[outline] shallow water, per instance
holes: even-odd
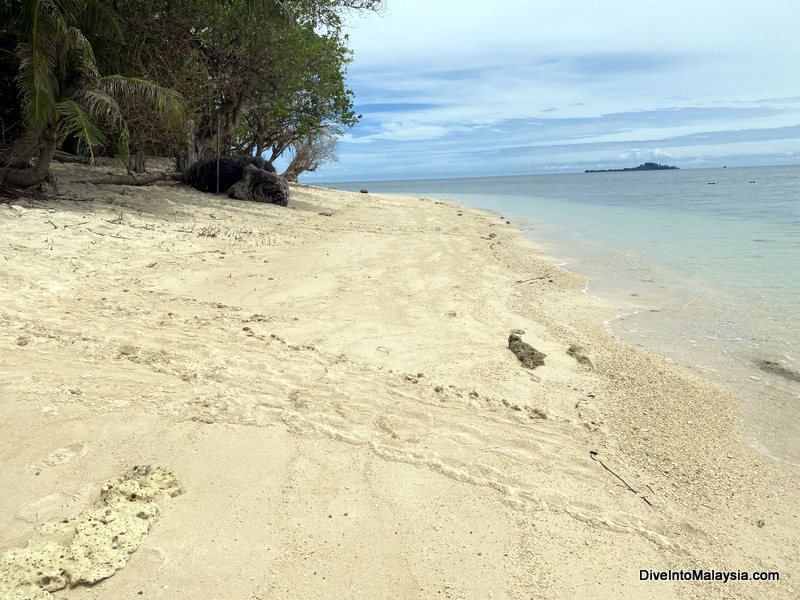
[[[465,179],[340,183],[328,184],[334,188],[435,197],[499,212],[520,226],[528,236],[570,270],[589,276],[588,290],[614,309],[618,316],[608,324],[611,331],[621,339],[678,362],[735,392],[742,400],[746,440],[764,453],[800,467],[800,383],[759,369],[755,361],[767,357],[800,371],[800,167],[762,167],[754,168],[548,175]]]

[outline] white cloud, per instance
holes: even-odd
[[[404,141],[420,141],[440,139],[452,133],[452,129],[438,125],[433,125],[416,122],[393,121],[381,124],[381,131],[378,133],[357,138],[349,138],[351,142],[360,144],[367,143],[377,140]]]
[[[392,110],[364,112],[362,124],[342,141],[337,166],[323,168],[320,175],[341,178],[362,171],[379,174],[402,161],[405,176],[482,164],[485,172],[548,170],[556,162],[580,166],[580,161],[625,160],[625,152],[662,152],[677,157],[718,156],[726,152],[778,155],[792,150],[784,129],[800,123],[800,105],[795,78],[786,66],[800,63],[800,45],[796,40],[796,23],[800,21],[800,1],[774,0],[758,5],[740,0],[678,0],[668,3],[614,0],[575,0],[569,4],[508,0],[478,3],[449,0],[388,0],[388,16],[363,19],[350,33],[355,56],[349,80],[358,104],[392,104]],[[743,131],[737,143],[722,132]],[[757,140],[747,137],[752,130],[762,131]],[[768,139],[768,129],[775,129],[774,140]],[[483,150],[482,163],[472,158]],[[407,112],[397,104],[412,104]],[[551,155],[538,151],[546,145]],[[707,144],[699,142],[707,133]]]

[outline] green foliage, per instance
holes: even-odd
[[[254,104],[245,111],[242,125],[236,133],[240,151],[261,153],[270,149],[274,158],[284,152],[293,142],[323,129],[336,136],[357,123],[358,118],[353,109],[353,93],[347,89],[345,80],[346,66],[351,60],[351,53],[336,35],[316,33],[310,25],[294,27],[284,39],[284,44],[291,47],[271,73],[262,73],[257,88],[261,95],[254,95]]]
[[[282,3],[298,23],[309,25],[316,29],[323,29],[340,32],[344,24],[344,18],[348,15],[353,13],[380,12],[383,7],[383,0],[286,0]]]
[[[180,98],[175,92],[142,79],[100,76],[92,47],[84,31],[102,32],[108,39],[119,37],[120,29],[109,8],[92,1],[70,0],[22,0],[4,39],[5,44],[14,39],[19,71],[15,79],[20,101],[20,113],[28,138],[45,138],[59,144],[71,136],[85,143],[92,155],[94,147],[107,141],[107,133],[114,133],[114,146],[123,156],[127,156],[129,133],[117,99],[138,97],[152,103],[159,111],[177,114],[181,111]]]
[[[0,115],[3,137],[26,138],[31,159],[36,151],[29,141],[35,138],[62,141],[68,138],[81,139],[90,150],[102,145],[125,156],[129,147],[138,152],[169,152],[177,156],[186,152],[186,122],[193,121],[195,152],[211,151],[219,141],[226,152],[271,153],[275,157],[298,141],[321,135],[338,135],[359,120],[353,109],[353,93],[346,87],[346,69],[352,58],[342,30],[349,15],[381,9],[380,0],[0,0]]]
[[[162,85],[179,91],[187,100],[187,116],[196,125],[195,150],[201,156],[214,153],[218,138],[225,153],[261,154],[271,150],[273,158],[287,149],[292,142],[322,128],[336,134],[354,125],[359,120],[353,109],[353,93],[346,88],[345,73],[352,56],[341,31],[342,16],[353,10],[373,10],[381,4],[378,0],[227,0],[177,0],[171,1],[115,0],[124,30],[132,32],[116,52],[102,52],[105,70],[129,74],[141,73]],[[180,159],[185,150],[186,132],[182,127],[144,127],[136,128],[143,136],[139,139],[134,131],[134,147],[155,143],[170,150]]]
[[[59,141],[61,142],[69,136],[72,136],[85,141],[93,157],[93,150],[94,146],[105,142],[105,137],[97,125],[83,106],[74,100],[70,99],[66,99],[58,102],[56,108],[62,119],[62,124],[60,132]]]

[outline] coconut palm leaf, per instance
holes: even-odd
[[[113,121],[121,115],[121,109],[117,100],[104,90],[95,88],[81,88],[74,92],[71,99],[80,104],[88,113],[92,119],[96,120]]]
[[[99,131],[100,127],[99,123],[105,124],[114,131],[115,144],[123,160],[127,160],[129,153],[130,132],[117,99],[104,90],[95,88],[91,89],[81,88],[74,93],[72,100],[81,107],[94,126]],[[78,132],[75,136],[84,140],[91,149],[92,141]]]
[[[57,103],[57,109],[60,119],[59,143],[69,136],[73,136],[85,142],[90,152],[91,159],[94,163],[94,146],[105,142],[105,137],[95,122],[81,104],[71,99],[66,99]]]
[[[124,37],[124,33],[120,24],[118,16],[114,9],[111,5],[112,3],[90,0],[85,2],[84,9],[78,21],[78,25],[82,31],[101,31],[113,39],[122,40]]]
[[[70,28],[68,23],[81,3],[75,0],[27,0],[20,3],[19,22],[20,43],[17,52],[20,63],[20,72],[16,79],[22,98],[22,114],[30,130],[40,132],[50,125],[52,121],[59,92],[57,83],[58,77],[65,69],[63,58],[65,51],[69,48]]]
[[[18,55],[20,62],[20,71],[16,78],[22,102],[22,114],[29,129],[37,133],[42,131],[50,124],[55,110],[56,100],[56,83],[49,64],[41,50],[35,50],[27,44],[20,44],[18,48]]]
[[[126,101],[136,98],[140,98],[154,105],[159,113],[172,118],[182,118],[184,110],[185,101],[179,93],[171,89],[156,84],[145,79],[133,77],[125,77],[118,75],[113,75],[100,78],[96,83],[97,89],[102,91],[111,96]]]
[[[94,81],[100,77],[93,50],[90,43],[81,31],[75,27],[70,27],[68,31],[68,37],[66,45],[67,53],[63,64],[74,70],[85,80]]]
[[[117,75],[113,75],[100,78],[95,83],[96,87],[91,93],[85,92],[83,98],[94,114],[101,116],[103,107],[106,111],[105,114],[113,119],[116,132],[116,147],[124,161],[129,155],[130,132],[118,102],[128,107],[138,101],[142,101],[155,107],[157,112],[172,119],[183,119],[185,102],[181,95],[175,91],[144,79]]]

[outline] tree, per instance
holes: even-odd
[[[22,129],[22,115],[15,80],[20,66],[15,51],[16,43],[16,36],[10,27],[15,17],[12,11],[12,6],[10,0],[0,0],[0,128],[0,148],[5,147],[9,142],[17,137]]]
[[[9,30],[15,40],[19,72],[15,79],[21,100],[21,115],[24,129],[0,156],[3,180],[18,187],[32,187],[48,177],[50,164],[57,145],[71,135],[84,143],[91,154],[96,146],[107,142],[106,132],[113,132],[115,147],[124,157],[127,153],[129,132],[118,102],[118,97],[141,98],[156,106],[160,112],[178,114],[181,108],[180,95],[141,78],[114,76],[102,77],[98,72],[93,49],[83,30],[102,30],[113,35],[118,29],[112,13],[100,2],[75,0],[24,0],[17,4],[18,11]]]
[[[297,26],[292,32],[294,36],[293,51],[277,68],[257,85],[253,104],[245,110],[234,144],[236,151],[269,156],[269,160],[274,160],[294,144],[309,137],[317,137],[322,131],[334,136],[355,125],[359,118],[353,110],[353,93],[347,89],[345,80],[346,66],[351,62],[351,53],[340,39],[333,35],[319,35],[307,26]]]
[[[174,154],[182,167],[186,157],[187,124],[192,124],[191,155],[201,156],[221,145],[224,152],[272,153],[273,158],[307,136],[324,131],[334,136],[357,122],[351,91],[345,87],[345,70],[351,59],[342,30],[348,14],[381,10],[382,0],[0,0],[0,115],[4,147],[0,151],[0,166],[4,180],[21,186],[34,185],[47,176],[54,149],[68,138],[78,140],[91,155],[99,147],[126,157],[130,148],[140,155],[149,152]],[[181,94],[186,100],[186,120],[177,118]],[[101,77],[110,71],[119,75]]]
[[[320,128],[339,133],[359,120],[353,110],[352,93],[345,86],[345,71],[351,57],[341,30],[344,16],[352,11],[380,10],[380,0],[229,0],[223,3],[216,0],[115,0],[125,30],[133,32],[117,52],[101,53],[110,62],[106,69],[127,73],[143,72],[151,79],[181,92],[188,102],[187,116],[192,120],[189,149],[186,128],[155,126],[137,128],[151,133],[143,141],[134,136],[132,146],[156,142],[161,148],[170,148],[179,165],[185,168],[188,157],[204,158],[215,152],[219,143],[224,153],[261,155],[270,152],[273,160],[295,141]]]
[[[322,29],[328,32],[340,33],[344,23],[344,17],[350,13],[363,14],[371,12],[379,13],[383,10],[384,4],[383,0],[284,0],[282,4],[298,23],[311,25],[314,29]]]
[[[338,160],[336,153],[338,142],[336,137],[326,132],[318,132],[318,134],[308,134],[303,138],[294,142],[291,147],[292,158],[288,167],[282,175],[287,181],[297,182],[300,174],[304,172],[315,172],[318,167],[327,162],[334,162]]]

